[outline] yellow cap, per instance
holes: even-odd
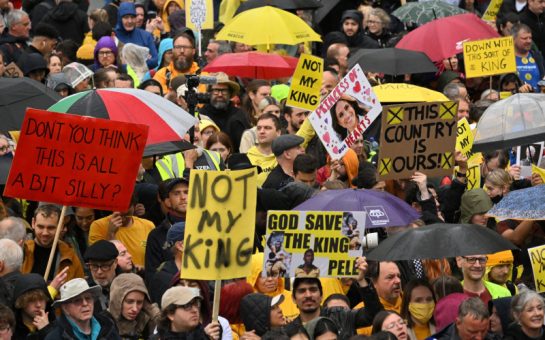
[[[502,251],[497,253],[488,255],[488,260],[486,266],[490,267],[507,264],[513,264],[514,260],[512,253],[510,250],[505,250],[507,251]]]

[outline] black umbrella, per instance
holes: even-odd
[[[40,109],[46,109],[62,98],[57,93],[38,82],[29,78],[6,78],[0,77],[0,131],[20,130],[25,114],[26,108],[30,107]]]
[[[161,156],[169,154],[173,154],[179,152],[183,152],[183,151],[196,148],[194,145],[187,141],[183,140],[181,141],[174,141],[148,145],[145,148],[143,155],[143,157]]]
[[[332,31],[340,30],[340,19],[342,14],[345,10],[357,8],[361,2],[360,0],[320,0],[323,6],[317,9],[314,13],[314,23],[319,25],[321,32],[324,35]]]
[[[463,256],[483,254],[492,254],[501,251],[511,249],[518,249],[514,244],[506,240],[496,232],[485,227],[476,225],[462,224],[452,224],[440,223],[417,228],[412,228],[389,237],[368,253],[367,258],[371,260],[384,261],[392,261],[418,259],[438,259],[459,256]]]
[[[235,15],[247,10],[261,7],[266,6],[271,6],[286,10],[290,10],[303,9],[307,10],[310,9],[315,9],[320,7],[323,5],[317,0],[248,0],[240,5],[235,14]]]
[[[437,68],[425,53],[421,52],[395,48],[384,48],[382,49],[361,49],[356,51],[349,59],[349,64],[350,68],[357,64],[361,66],[363,71],[382,73],[389,75],[395,75],[422,73],[433,72],[437,72]]]

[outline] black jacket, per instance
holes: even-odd
[[[227,121],[227,127],[225,131],[230,137],[233,144],[233,148],[234,148],[233,152],[238,152],[239,150],[241,138],[244,131],[252,127],[246,116],[246,112],[240,110]]]
[[[79,45],[81,45],[83,41],[85,33],[89,32],[87,17],[86,13],[79,9],[75,3],[62,1],[45,15],[42,21],[52,25],[60,32],[60,35],[64,40],[71,39]]]
[[[163,330],[159,329],[159,332],[150,338],[150,340],[209,340],[209,338],[204,331],[203,325],[199,325],[196,329],[190,332],[177,333],[169,330]]]
[[[258,293],[246,295],[241,301],[239,312],[244,324],[246,331],[252,331],[253,329],[258,336],[262,336],[271,329],[270,320],[271,304],[272,298],[266,295]]]
[[[229,105],[226,110],[219,110],[215,108],[210,104],[205,104],[200,110],[199,108],[199,113],[208,117],[217,124],[221,131],[226,131],[228,122],[230,118],[242,112],[242,110],[230,104]]]
[[[44,340],[76,339],[77,339],[74,333],[71,325],[65,316],[61,315],[54,324],[52,329]],[[121,340],[116,328],[112,320],[105,316],[99,314],[95,314],[94,316],[100,324],[101,328],[99,335],[97,339],[102,340]]]
[[[508,340],[528,340],[545,339],[545,326],[542,326],[542,333],[541,337],[535,338],[530,337],[524,333],[520,325],[515,322],[511,324],[510,324],[506,331],[505,330],[503,339]]]
[[[542,55],[545,53],[545,13],[537,15],[530,10],[527,5],[524,10],[519,14],[520,21],[530,27],[532,32],[532,39],[538,47],[538,48]],[[541,77],[543,74],[541,71]]]

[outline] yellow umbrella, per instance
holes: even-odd
[[[245,11],[236,16],[217,34],[216,39],[221,40],[235,41],[249,45],[256,45],[265,44],[269,46],[272,44],[280,44],[295,45],[303,42],[312,41],[321,41],[320,37],[307,23],[297,16],[284,10],[269,6],[265,6]]]
[[[403,83],[392,83],[375,86],[372,88],[381,103],[401,102],[399,103],[408,102],[423,102],[446,101],[450,100],[446,96],[439,92],[422,87]]]

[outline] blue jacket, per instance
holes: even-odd
[[[166,52],[173,49],[173,39],[171,38],[166,38],[162,40],[161,41],[159,45],[158,57],[157,66],[151,72],[151,70],[146,73],[142,80],[143,81],[153,78],[155,72],[159,70],[162,66],[161,65],[165,52]]]
[[[115,31],[118,39],[125,44],[128,43],[133,43],[148,48],[151,56],[151,58],[147,60],[147,64],[150,69],[156,67],[158,59],[157,50],[152,34],[144,30],[137,28],[131,31],[126,31],[123,26],[122,21],[122,17],[129,14],[136,15],[134,3],[124,2],[120,4],[118,11],[118,19]]]

